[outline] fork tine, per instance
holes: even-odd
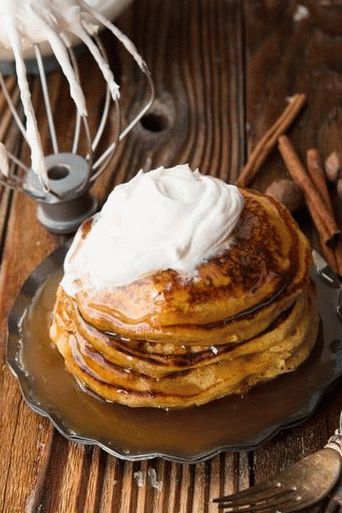
[[[239,499],[248,496],[252,496],[258,493],[268,490],[275,490],[279,488],[280,484],[273,482],[263,481],[250,488],[237,492],[233,494],[214,499],[213,502],[217,503],[224,500],[228,501]]]
[[[219,504],[218,507],[221,511],[223,509],[230,513],[251,513],[257,511],[260,513],[266,513],[271,512],[278,511],[281,506],[288,508],[294,504],[293,498],[289,496],[288,498],[281,497],[277,500],[265,502],[257,505],[253,504],[249,505],[248,507],[244,506],[228,506],[228,507],[223,504]],[[294,503],[297,505],[297,502]]]
[[[288,496],[289,497],[295,493],[295,489],[277,489],[277,491],[271,490],[267,490],[263,492],[259,492],[251,497],[250,496],[237,499],[233,500],[224,500],[219,502],[219,504],[223,504],[227,507],[229,506],[233,507],[240,506],[246,506],[252,504],[256,505],[262,502],[268,501],[272,499],[284,498]]]
[[[321,513],[325,512],[326,508],[327,505],[329,501],[326,499],[324,499],[324,500],[315,505],[311,508],[310,509],[310,513]]]
[[[324,509],[324,513],[336,513],[341,510],[341,505],[332,498],[328,503],[326,508]]]

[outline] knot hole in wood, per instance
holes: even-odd
[[[148,132],[150,135],[154,134],[159,136],[161,132],[165,132],[169,130],[173,124],[174,118],[174,109],[170,102],[164,102],[159,99],[156,99],[150,110],[144,115],[140,121],[141,126],[147,136]]]

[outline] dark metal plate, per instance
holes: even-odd
[[[69,373],[65,372],[63,359],[51,345],[48,334],[49,316],[52,309],[66,249],[61,247],[51,255],[33,272],[24,285],[9,316],[8,355],[8,364],[18,379],[24,397],[33,410],[49,418],[56,428],[69,439],[87,444],[96,444],[115,456],[129,460],[136,460],[159,457],[180,462],[195,463],[227,450],[251,450],[276,434],[280,429],[294,425],[310,416],[325,392],[342,374],[342,323],[336,313],[339,290],[328,287],[314,272],[313,277],[317,285],[319,308],[322,322],[317,343],[311,356],[297,371],[256,387],[243,396],[230,396],[200,407],[169,411],[147,408],[137,409],[104,402],[82,391]]]

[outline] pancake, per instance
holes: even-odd
[[[76,304],[60,290],[59,295],[59,302],[55,309],[55,325],[60,332],[54,334],[53,338],[58,340],[60,336],[65,336],[65,332],[72,333],[78,343],[82,346],[86,345],[110,362],[117,366],[140,372],[158,378],[162,377],[186,368],[203,367],[216,360],[225,360],[230,358],[230,353],[237,350],[243,351],[244,344],[239,343],[216,346],[191,346],[172,344],[154,343],[143,341],[125,340],[117,336],[112,336],[99,331],[86,323],[78,311]],[[277,330],[266,330],[263,334],[264,349],[282,339],[294,330],[306,309],[308,292],[312,286],[309,287],[299,297],[291,307],[280,316],[273,324],[273,328],[277,325]],[[272,339],[276,336],[277,340]]]
[[[65,360],[66,368],[84,388],[104,399],[133,407],[153,407],[180,408],[203,404],[229,394],[243,394],[251,387],[296,369],[308,356],[316,340],[319,321],[315,300],[315,289],[310,279],[311,253],[308,242],[286,209],[274,199],[250,190],[241,189],[244,199],[244,208],[229,244],[222,252],[200,263],[192,275],[168,269],[143,276],[126,285],[97,288],[89,285],[87,279],[79,280],[76,292],[68,294],[62,285],[58,289],[50,331],[51,338]],[[79,243],[84,243],[92,228],[92,220],[88,220],[81,229]]]
[[[270,328],[257,337],[239,344],[222,346],[216,355],[208,348],[189,353],[182,358],[159,354],[160,362],[145,357],[147,353],[134,351],[134,347],[128,340],[127,345],[130,349],[130,359],[117,355],[111,346],[107,353],[101,352],[77,331],[72,329],[72,322],[69,317],[64,324],[63,316],[59,317],[52,336],[65,359],[67,369],[93,392],[106,400],[137,407],[169,407],[176,408],[203,404],[228,394],[237,393],[244,393],[253,385],[266,381],[286,372],[294,371],[308,356],[315,342],[318,328],[318,316],[314,301],[314,289],[311,284],[307,289],[288,311],[284,312]]]
[[[307,284],[311,258],[310,248],[306,239],[286,209],[274,199],[255,192],[243,190],[245,206],[233,238],[233,246],[223,254],[212,258],[198,267],[196,277],[191,279],[175,271],[167,270],[144,277],[126,286],[117,287],[113,290],[90,290],[84,282],[76,298],[79,309],[87,322],[102,331],[107,331],[127,338],[159,341],[163,342],[172,339],[174,343],[206,345],[240,341],[255,335],[272,323],[280,312],[288,308]]]

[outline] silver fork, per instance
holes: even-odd
[[[214,499],[219,508],[229,513],[247,513],[251,512],[266,513],[278,512],[289,513],[314,505],[323,500],[336,484],[341,473],[342,463],[342,411],[340,421],[340,427],[330,439],[324,448],[304,458],[280,473],[277,477],[270,480],[266,480],[246,490],[230,495]]]
[[[336,486],[327,497],[327,498],[313,508],[312,507],[311,513],[338,513],[342,512],[342,481],[341,478]]]

